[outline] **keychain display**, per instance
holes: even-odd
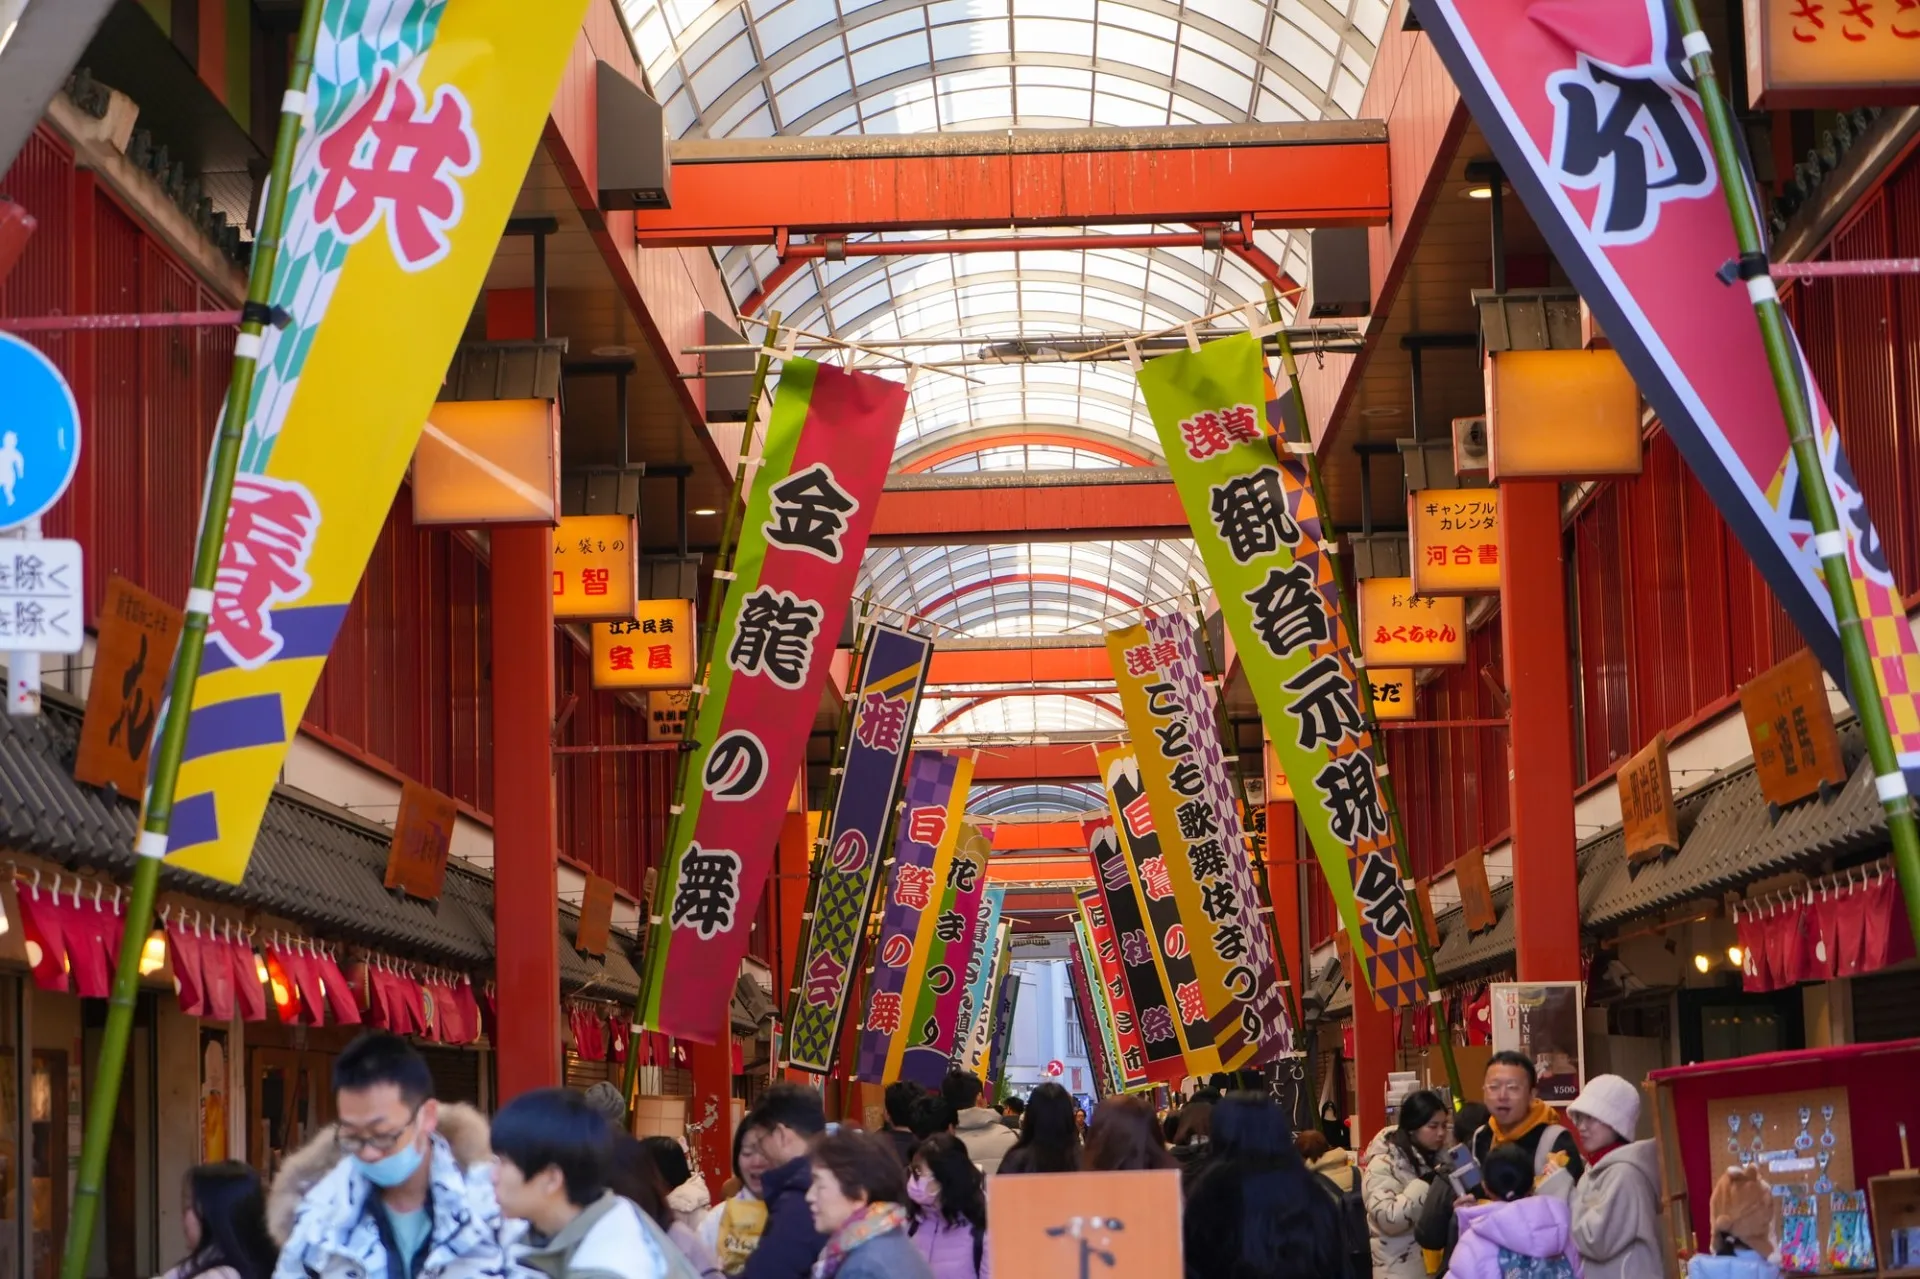
[[[1803,1152],[1811,1149],[1816,1142],[1810,1130],[1813,1111],[1810,1106],[1801,1106],[1798,1111],[1800,1130],[1794,1139],[1795,1149]]]
[[[1825,1258],[1826,1267],[1837,1271],[1869,1270],[1875,1267],[1874,1249],[1868,1218],[1866,1191],[1834,1191],[1830,1196],[1831,1209]]]
[[[1821,1112],[1825,1128],[1819,1139],[1822,1148],[1830,1149],[1835,1146],[1837,1139],[1833,1130],[1833,1123],[1835,1112],[1835,1107],[1830,1103],[1822,1105]]]
[[[1817,1157],[1817,1164],[1819,1171],[1819,1176],[1813,1187],[1815,1195],[1823,1195],[1831,1193],[1834,1189],[1833,1182],[1828,1170],[1831,1159],[1831,1151],[1821,1150]]]

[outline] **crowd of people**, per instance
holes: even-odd
[[[183,1228],[188,1255],[164,1279],[717,1279],[991,1279],[987,1179],[1091,1171],[1179,1170],[1186,1279],[1498,1279],[1573,1276],[1612,1279],[1658,1273],[1653,1143],[1636,1141],[1639,1092],[1618,1076],[1596,1076],[1569,1109],[1569,1128],[1537,1098],[1533,1064],[1515,1053],[1495,1054],[1483,1085],[1487,1104],[1454,1109],[1433,1092],[1413,1093],[1355,1163],[1320,1131],[1294,1132],[1284,1110],[1263,1092],[1202,1089],[1162,1116],[1138,1096],[1107,1097],[1089,1117],[1069,1093],[1051,1082],[997,1111],[984,1105],[980,1080],[954,1071],[936,1093],[905,1082],[888,1087],[879,1131],[829,1125],[817,1090],[775,1083],[748,1113],[734,1137],[732,1177],[715,1200],[675,1139],[628,1135],[619,1091],[548,1089],[514,1099],[489,1120],[471,1107],[437,1101],[427,1064],[402,1038],[371,1032],[341,1053],[332,1070],[337,1123],[287,1160],[268,1191],[251,1167],[231,1161],[194,1168],[184,1185]]]

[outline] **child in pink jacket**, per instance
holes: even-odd
[[[1582,1279],[1582,1264],[1571,1238],[1570,1214],[1567,1202],[1554,1196],[1533,1196],[1534,1160],[1523,1148],[1510,1144],[1496,1147],[1481,1164],[1482,1187],[1493,1199],[1461,1208],[1457,1214],[1458,1240],[1447,1269],[1451,1279]]]

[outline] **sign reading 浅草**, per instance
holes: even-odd
[[[1280,459],[1260,425],[1263,384],[1260,350],[1253,336],[1242,334],[1150,360],[1137,376],[1235,647],[1362,968],[1375,992],[1392,1006],[1418,1004],[1428,989],[1417,954],[1411,898],[1397,865],[1392,828],[1380,797],[1363,703],[1330,564],[1322,546],[1319,513],[1299,465]]]

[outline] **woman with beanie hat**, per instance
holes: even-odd
[[[1640,1113],[1640,1095],[1632,1083],[1618,1075],[1604,1074],[1593,1077],[1568,1109],[1586,1159],[1587,1172],[1577,1184],[1570,1200],[1572,1238],[1585,1263],[1587,1279],[1635,1279],[1662,1271],[1657,1210],[1660,1176],[1655,1142],[1633,1140]]]

